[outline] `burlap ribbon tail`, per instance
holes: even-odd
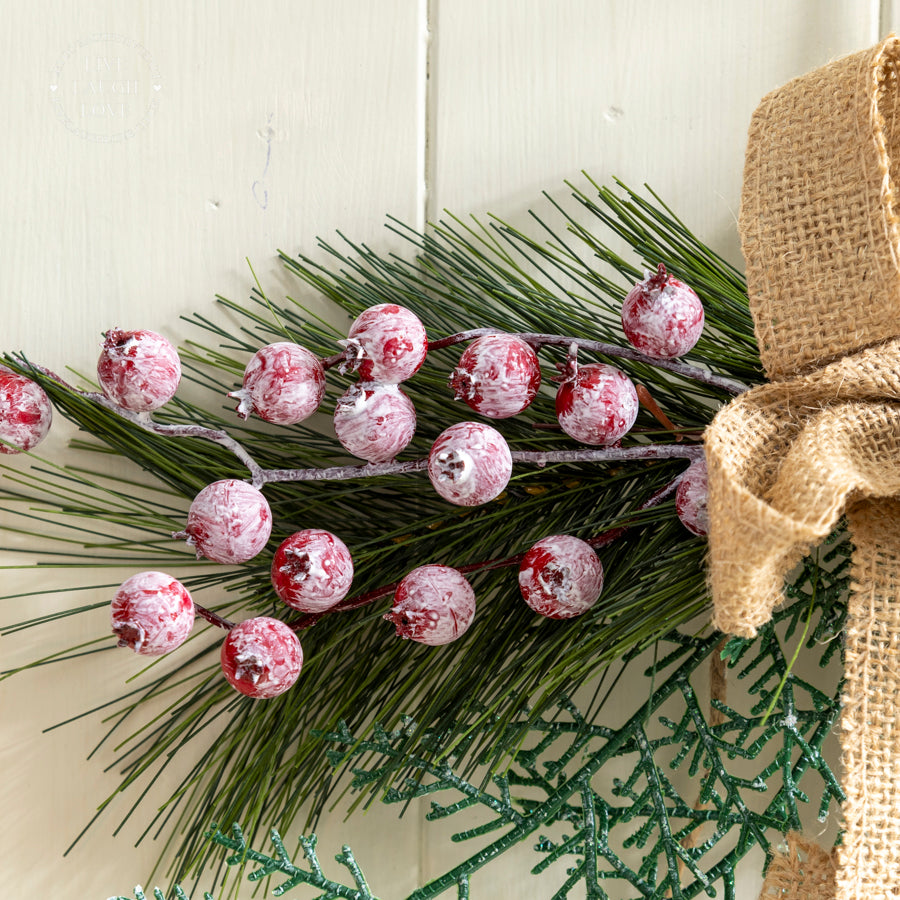
[[[764,98],[750,123],[740,220],[750,300],[762,361],[770,382],[741,395],[719,413],[705,435],[710,478],[709,568],[715,625],[728,633],[751,636],[783,598],[784,576],[847,515],[855,548],[845,641],[845,681],[841,727],[844,838],[834,854],[824,853],[797,867],[796,876],[769,883],[767,896],[869,900],[900,897],[900,492],[900,232],[892,165],[900,156],[900,43],[893,35],[874,48],[837,61],[793,81]]]

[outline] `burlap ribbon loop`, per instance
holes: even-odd
[[[714,625],[726,632],[751,637],[771,616],[773,608],[783,599],[784,576],[833,530],[849,505],[862,499],[900,496],[900,338],[876,348],[868,349],[810,374],[785,382],[763,385],[740,396],[719,414],[706,436],[706,452],[710,473],[710,584],[714,601]]]
[[[793,566],[847,514],[854,544],[853,581],[845,639],[846,682],[842,726],[845,801],[843,842],[838,851],[834,896],[847,900],[900,897],[900,600],[900,233],[892,166],[900,156],[900,41],[892,36],[874,48],[837,61],[792,82],[763,99],[750,126],[740,221],[750,300],[762,362],[771,381],[740,396],[717,415],[705,438],[710,477],[710,583],[718,628],[751,637],[782,597],[784,578]],[[783,896],[808,896],[800,883]]]

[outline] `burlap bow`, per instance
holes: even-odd
[[[750,637],[781,599],[785,574],[847,514],[855,547],[846,641],[846,673],[841,730],[845,793],[843,842],[836,852],[836,871],[827,880],[808,870],[793,883],[778,882],[779,896],[871,900],[900,897],[900,401],[900,226],[893,165],[900,157],[900,41],[892,36],[874,48],[837,61],[792,82],[765,97],[752,119],[745,168],[740,224],[750,299],[762,362],[771,381],[740,396],[717,415],[705,438],[710,477],[710,580],[717,628]]]

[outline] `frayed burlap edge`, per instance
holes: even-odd
[[[760,900],[825,900],[835,900],[835,865],[834,852],[828,852],[794,832],[786,836],[787,850],[774,856],[769,864],[763,886],[759,896]]]

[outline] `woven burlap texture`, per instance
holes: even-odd
[[[900,898],[900,728],[893,727],[898,710],[900,623],[900,400],[900,244],[891,161],[900,157],[898,68],[900,42],[892,36],[874,48],[837,61],[792,82],[763,99],[750,125],[740,220],[750,300],[762,362],[771,381],[740,396],[717,415],[705,438],[710,478],[709,571],[716,626],[727,632],[752,637],[782,599],[784,578],[793,566],[848,513],[854,546],[853,580],[846,631],[846,675],[841,726],[844,836],[837,854],[834,895],[841,900]],[[801,888],[782,897],[812,897]]]

